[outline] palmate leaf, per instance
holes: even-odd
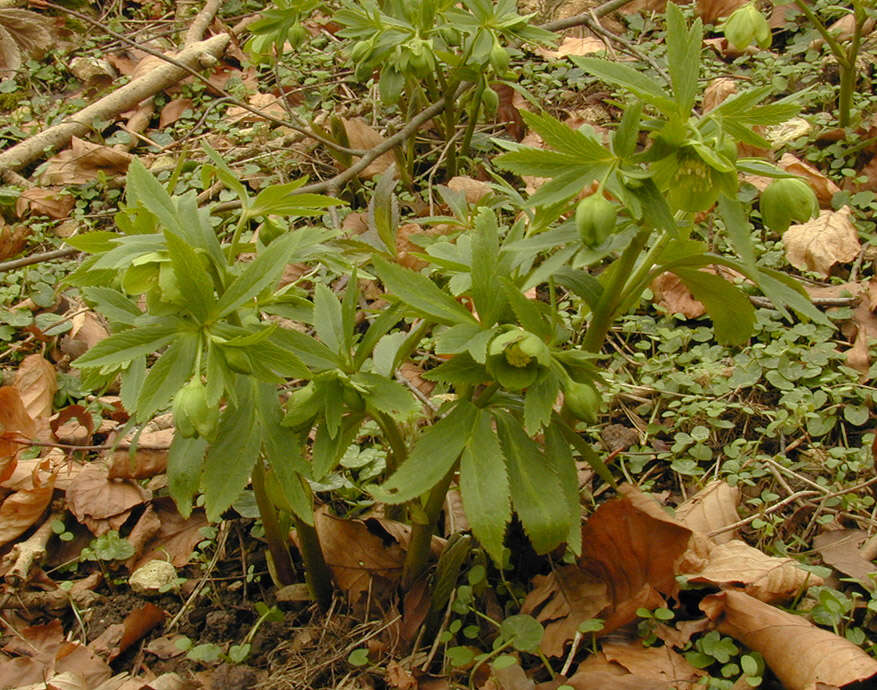
[[[478,416],[478,408],[467,401],[461,401],[448,415],[425,431],[415,444],[408,457],[394,474],[382,485],[371,490],[377,499],[387,503],[395,504],[414,499],[432,488],[451,470],[466,445]]]
[[[191,514],[193,499],[200,489],[200,482],[204,456],[208,443],[204,438],[184,438],[181,434],[176,434],[168,451],[167,466],[167,475],[169,492],[182,516],[187,519]]]
[[[132,206],[140,204],[154,214],[163,227],[182,237],[186,237],[186,232],[178,216],[176,207],[172,199],[164,187],[143,165],[136,157],[128,167],[126,186],[127,199]]]
[[[545,456],[552,470],[559,480],[570,516],[580,515],[581,511],[578,472],[571,449],[560,429],[554,425],[548,425],[545,431]],[[572,519],[566,541],[568,546],[575,555],[581,555],[582,544],[581,523],[580,519]]]
[[[677,105],[655,81],[637,71],[631,67],[599,58],[574,56],[569,57],[577,65],[606,83],[622,87],[641,99],[641,100],[654,106],[663,113],[668,116],[677,112]]]
[[[169,403],[172,396],[191,378],[194,367],[200,338],[199,332],[190,331],[181,333],[153,365],[143,383],[136,405],[136,416],[138,421],[142,423],[147,421],[160,409]]]
[[[573,157],[580,163],[593,162],[608,162],[614,158],[613,154],[607,149],[594,137],[571,128],[550,115],[533,113],[522,109],[521,114],[526,124],[541,137],[544,143],[549,146]]]
[[[467,518],[473,533],[485,550],[497,564],[502,564],[503,544],[506,527],[511,518],[510,489],[506,463],[498,440],[492,428],[491,416],[486,410],[479,410],[471,435],[462,453],[460,464],[460,489]]]
[[[184,308],[191,313],[199,323],[203,323],[208,317],[209,312],[215,301],[213,291],[213,280],[202,264],[199,256],[191,246],[181,238],[166,229],[164,235],[167,245],[172,267],[180,290],[185,297]]]
[[[317,283],[314,293],[314,326],[318,337],[329,349],[336,353],[340,353],[345,340],[342,319],[342,306],[332,290],[322,283]]]
[[[530,540],[537,553],[547,553],[565,541],[570,529],[570,520],[579,518],[568,513],[566,500],[558,500],[563,494],[557,475],[548,470],[547,462],[540,447],[529,437],[516,419],[504,411],[494,410],[493,414],[502,449],[507,461],[513,505]]]
[[[175,319],[164,319],[159,323],[142,326],[113,335],[101,341],[72,363],[73,367],[99,367],[124,364],[140,356],[149,354],[165,346],[180,332],[181,324]]]
[[[471,294],[482,325],[491,326],[498,320],[506,305],[503,291],[498,288],[500,249],[496,218],[493,210],[481,209],[475,219],[472,240]]]
[[[702,46],[703,33],[702,22],[699,18],[695,20],[691,27],[687,27],[680,8],[676,4],[669,2],[666,9],[667,31],[666,37],[668,65],[679,114],[686,116],[690,114],[694,104],[698,86],[697,81],[700,69],[700,53]]]

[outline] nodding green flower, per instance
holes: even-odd
[[[538,337],[518,327],[514,327],[495,337],[491,342],[488,349],[487,368],[492,377],[504,388],[514,391],[521,390],[533,384],[547,371],[551,361],[551,354],[545,343]]]
[[[768,228],[777,232],[785,232],[792,222],[801,223],[808,221],[818,213],[819,208],[817,199],[811,187],[801,179],[795,178],[784,178],[772,182],[762,193],[760,199],[760,209],[763,221]]]
[[[595,247],[601,244],[615,228],[618,214],[618,206],[607,199],[598,191],[584,198],[578,203],[575,215],[576,226],[583,244],[588,247]]]
[[[598,420],[598,415],[603,403],[603,398],[592,384],[570,380],[566,382],[564,394],[564,404],[566,409],[575,417],[590,424],[596,424]]]
[[[738,50],[744,50],[754,41],[762,48],[767,48],[771,41],[771,31],[766,19],[752,1],[734,11],[725,23],[724,28],[725,38]]]
[[[212,436],[216,429],[219,417],[219,409],[217,405],[209,406],[206,388],[197,374],[178,391],[173,400],[173,410],[175,426],[178,433],[187,438],[197,436],[208,439]]]
[[[696,144],[682,146],[675,154],[676,167],[668,181],[667,198],[672,207],[683,211],[696,212],[708,210],[716,201],[721,191],[731,196],[736,190],[737,179],[733,164],[705,145]]]

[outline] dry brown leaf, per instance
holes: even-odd
[[[711,111],[732,95],[737,94],[736,80],[729,77],[720,77],[712,80],[707,86],[704,91],[702,108],[704,113]]]
[[[151,497],[151,492],[141,487],[134,481],[108,479],[108,469],[101,463],[92,463],[75,476],[66,492],[68,507],[78,521],[88,526],[95,535],[99,536],[112,529],[118,529],[128,519],[131,509],[148,501]]]
[[[159,118],[159,128],[162,129],[172,124],[182,117],[183,113],[187,110],[191,110],[193,106],[193,101],[189,98],[177,98],[168,102],[161,110]]]
[[[655,303],[665,309],[672,314],[679,314],[688,319],[693,319],[704,315],[706,310],[703,304],[695,298],[679,277],[675,273],[665,272],[654,279],[650,286],[655,298]]]
[[[0,216],[0,259],[7,259],[19,253],[24,247],[30,234],[30,229],[25,223],[19,223],[12,225],[7,225]],[[0,36],[0,41],[2,41],[2,36]]]
[[[399,369],[399,375],[403,378],[414,388],[427,398],[432,394],[436,384],[421,377],[424,373],[423,369],[413,362],[404,362]]]
[[[19,390],[13,386],[2,386],[0,390],[0,469],[0,479],[5,479],[9,476],[5,468],[9,466],[9,462],[23,446],[14,439],[33,439],[36,434],[36,425],[26,409]]]
[[[593,36],[582,37],[566,36],[561,40],[556,49],[545,47],[538,47],[534,49],[535,53],[547,60],[556,60],[568,56],[582,56],[600,52],[606,50],[606,45],[602,40]]]
[[[849,12],[842,17],[834,22],[828,27],[828,31],[833,34],[840,42],[849,41],[854,37],[856,21],[854,13]],[[866,19],[861,31],[862,35],[865,36],[873,30],[875,23],[873,18]],[[811,42],[810,47],[816,49],[824,44],[824,39],[820,36]]]
[[[166,615],[163,610],[151,603],[148,602],[142,606],[129,612],[122,623],[106,629],[104,633],[89,644],[89,648],[111,662],[133,644],[141,639],[155,627],[163,621]]]
[[[271,94],[261,93],[256,93],[249,96],[247,100],[248,104],[269,116],[279,119],[285,119],[287,115],[286,111],[279,98]],[[259,116],[239,106],[231,106],[226,112],[225,117],[233,123],[248,122],[258,122],[263,120]]]
[[[466,199],[467,203],[474,205],[478,204],[483,198],[491,193],[491,188],[489,184],[483,181],[477,180],[467,176],[455,176],[448,181],[447,187],[455,191],[462,192]]]
[[[133,568],[141,559],[147,544],[151,543],[161,529],[162,523],[155,510],[151,504],[148,504],[125,539],[134,547],[134,555],[126,561],[126,565],[131,573],[137,568]]]
[[[870,369],[870,356],[869,339],[866,330],[860,329],[857,333],[852,347],[845,352],[846,364],[850,367],[860,372],[861,374],[866,375]]]
[[[62,185],[81,184],[98,178],[100,172],[110,178],[124,176],[130,163],[133,158],[130,154],[73,137],[71,143],[71,148],[61,152],[48,160],[46,169],[40,178],[41,184]]]
[[[630,674],[620,665],[609,661],[602,653],[589,655],[578,667],[575,674],[567,680],[566,684],[578,690],[676,690],[674,684],[657,679],[650,673],[644,676]]]
[[[36,524],[48,507],[54,491],[54,478],[50,478],[48,482],[30,489],[18,491],[6,497],[0,506],[0,545],[8,543]]]
[[[664,13],[667,0],[632,0],[632,2],[625,4],[618,10],[624,14],[641,13]]]
[[[7,29],[0,25],[0,78],[5,79],[13,77],[15,72],[20,69],[22,62],[22,55],[21,50],[11,34]]]
[[[16,201],[15,210],[17,217],[22,218],[27,215],[46,216],[55,219],[62,219],[67,217],[75,204],[75,200],[72,195],[59,192],[55,190],[37,187],[24,190]]]
[[[790,173],[803,177],[813,190],[816,195],[821,207],[830,209],[833,195],[841,191],[840,187],[824,175],[820,171],[789,153],[785,153],[778,162],[778,166]]]
[[[356,604],[370,592],[379,599],[398,583],[405,554],[397,543],[386,544],[383,539],[369,531],[365,523],[355,520],[345,520],[329,515],[325,507],[315,512],[315,525],[326,561],[332,571],[335,582],[339,589],[348,596],[349,601]]]
[[[678,506],[676,510],[676,519],[694,531],[706,534],[714,530],[720,529],[738,521],[737,507],[740,500],[740,489],[720,480],[709,484]],[[732,529],[718,534],[711,539],[716,543],[722,543],[730,541],[735,537]]]
[[[696,4],[698,13],[704,22],[710,24],[716,24],[719,19],[727,17],[740,7],[746,4],[750,0],[697,0]]]
[[[99,317],[92,311],[79,311],[71,319],[71,329],[60,341],[60,349],[66,354],[73,358],[78,357],[109,335],[108,331]]]
[[[859,547],[868,537],[866,531],[853,529],[843,529],[823,532],[814,538],[814,547],[820,554],[824,563],[834,568],[844,575],[854,578],[865,588],[872,591],[877,590],[877,584],[873,576],[877,571],[877,567],[870,561],[865,559],[860,552]]]
[[[53,435],[59,442],[75,445],[86,445],[90,443],[92,434],[94,430],[94,422],[92,414],[84,407],[80,405],[69,405],[50,419],[50,427]]]
[[[362,118],[342,118],[342,122],[345,128],[350,148],[368,150],[374,148],[384,142],[384,138],[378,131],[373,128]],[[370,179],[385,172],[389,167],[395,163],[395,158],[392,152],[388,151],[371,162],[358,176],[366,179]]]
[[[742,587],[747,594],[762,601],[769,602],[786,600],[796,595],[806,586],[822,584],[821,578],[802,569],[794,559],[771,557],[739,540],[734,540],[717,545],[710,551],[708,561],[702,569],[688,574],[688,581],[693,582],[710,583],[722,588],[735,587]]]
[[[604,642],[602,646],[602,654],[609,661],[619,665],[632,674],[674,684],[677,690],[686,690],[694,686],[699,678],[706,674],[702,671],[696,669],[688,663],[682,655],[667,647],[643,647],[641,640],[635,640],[625,644]]]
[[[822,210],[818,217],[805,223],[792,225],[782,236],[787,258],[791,264],[800,270],[810,270],[828,277],[833,267],[837,264],[851,262],[857,257],[861,248],[856,228],[851,219],[851,211],[847,205],[836,211]]]
[[[29,416],[35,421],[37,437],[42,440],[49,440],[50,418],[52,414],[54,396],[57,391],[57,375],[54,366],[39,354],[32,354],[24,358],[16,372],[14,385],[18,390]]]
[[[0,11],[0,25],[8,37],[18,48],[21,52],[38,55],[47,52],[52,46],[54,40],[50,22],[45,16],[29,10],[9,7],[2,7]]]
[[[610,606],[612,600],[605,580],[573,565],[556,568],[551,574],[535,576],[532,581],[533,588],[528,594],[521,608],[521,613],[535,616],[546,628],[540,647],[545,655],[558,657],[563,654],[565,644],[575,636],[579,623],[598,616]]]
[[[151,506],[160,521],[159,531],[146,543],[138,560],[128,568],[133,571],[152,560],[169,560],[175,567],[180,568],[188,564],[196,545],[203,540],[202,528],[208,525],[203,509],[194,510],[189,518],[184,518],[178,511],[173,501],[167,497],[152,500]]]
[[[734,637],[750,649],[761,653],[766,663],[787,690],[815,690],[818,683],[840,686],[873,678],[877,673],[877,662],[856,645],[839,636],[815,626],[802,617],[786,612],[762,602],[742,592],[729,591],[705,597],[699,607],[712,619],[718,623],[717,629],[723,634]]]

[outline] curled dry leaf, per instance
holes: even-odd
[[[153,500],[151,506],[160,523],[159,529],[144,545],[141,551],[141,555],[136,562],[127,564],[132,572],[152,560],[169,560],[175,567],[180,568],[188,564],[191,556],[198,543],[203,540],[202,528],[208,525],[204,511],[200,509],[194,510],[189,518],[184,518],[178,511],[172,500],[168,496]]]
[[[839,636],[815,626],[802,617],[780,610],[742,592],[728,591],[706,597],[699,606],[712,620],[717,622],[717,629],[723,634],[733,637],[749,648],[762,654],[767,664],[787,690],[815,690],[820,683],[831,686],[841,686],[874,678],[877,673],[877,662],[856,645]]]
[[[746,4],[750,0],[697,0],[697,11],[704,23],[711,24],[716,24],[719,19],[727,17],[740,7]]]
[[[534,50],[535,53],[547,60],[556,60],[570,55],[577,56],[582,56],[600,52],[606,50],[606,45],[602,40],[593,36],[580,37],[566,36],[560,42],[555,49],[544,47],[536,47]]]
[[[113,529],[118,529],[129,517],[131,509],[148,501],[152,493],[132,481],[109,479],[107,468],[100,463],[92,463],[76,475],[71,482],[66,494],[69,509],[79,522],[86,524],[95,535],[99,536]]]
[[[98,178],[101,173],[111,178],[124,176],[133,157],[129,154],[109,147],[91,143],[74,136],[71,141],[71,147],[48,160],[46,169],[39,179],[42,184],[57,185],[81,184]]]
[[[677,275],[669,272],[665,272],[655,278],[650,285],[656,304],[662,307],[672,314],[679,314],[688,319],[698,318],[706,313],[704,305],[696,299]]]
[[[718,77],[709,82],[705,90],[703,96],[703,112],[706,113],[714,109],[732,95],[737,94],[736,80],[729,77]]]
[[[249,105],[271,117],[279,119],[285,119],[287,115],[286,111],[279,99],[275,96],[271,94],[261,93],[256,93],[249,96],[247,100]],[[234,123],[247,122],[257,122],[263,120],[259,116],[239,106],[233,106],[228,108],[225,115],[227,119]]]
[[[24,358],[16,372],[14,385],[18,390],[27,412],[36,424],[36,435],[41,440],[50,440],[50,418],[52,414],[54,396],[57,390],[57,375],[54,366],[39,354],[32,354]]]
[[[821,207],[830,208],[833,195],[841,191],[840,187],[824,175],[820,171],[789,153],[784,153],[779,162],[779,166],[788,172],[801,176],[811,187],[816,195]]]
[[[0,505],[0,545],[8,543],[22,534],[39,521],[51,502],[54,489],[54,476],[45,483],[31,489],[21,490],[6,497]]]
[[[71,330],[60,339],[60,350],[72,358],[78,357],[109,335],[108,331],[98,316],[92,311],[78,311],[71,319]]]
[[[862,556],[859,547],[868,537],[866,531],[853,529],[842,529],[823,532],[814,538],[814,547],[819,553],[824,563],[834,568],[841,573],[854,579],[865,588],[873,592],[877,589],[873,575],[877,569],[873,563]]]
[[[601,653],[589,655],[577,668],[575,674],[564,683],[577,690],[594,690],[598,688],[602,690],[677,690],[675,684],[657,678],[651,673],[643,675],[629,673],[620,665],[609,660]]]
[[[483,181],[477,180],[467,176],[456,176],[447,182],[448,188],[455,191],[462,192],[466,199],[467,203],[474,205],[479,203],[484,197],[491,193],[491,188],[489,184]]]
[[[19,441],[23,438],[30,439],[36,435],[36,425],[26,409],[19,390],[12,386],[2,386],[0,390],[0,481],[8,478],[14,468],[13,460],[22,446]]]
[[[726,482],[718,480],[709,484],[678,506],[676,510],[676,519],[694,531],[706,534],[737,522],[739,518],[737,509],[740,499],[740,487],[733,487]],[[734,538],[734,530],[728,530],[711,537],[715,543],[726,543]]]
[[[818,217],[802,224],[792,225],[782,236],[787,258],[791,264],[800,270],[809,270],[828,277],[833,267],[837,264],[851,262],[856,258],[861,248],[856,228],[852,222],[850,208],[844,205],[839,211],[822,210]]]
[[[383,136],[362,118],[341,118],[346,132],[350,148],[368,150],[380,145],[384,140]],[[371,179],[387,170],[395,161],[393,153],[389,150],[371,162],[364,170],[360,172],[359,176],[365,179]]]
[[[851,40],[855,33],[855,27],[856,23],[855,16],[852,12],[849,12],[842,17],[831,24],[828,28],[829,32],[835,35],[838,40],[842,42]],[[871,32],[875,25],[875,21],[873,17],[866,19],[861,31],[862,35],[865,36]],[[818,48],[824,44],[824,40],[821,36],[811,41],[810,48]]]
[[[23,190],[16,202],[15,209],[17,217],[22,218],[28,215],[45,216],[55,219],[62,219],[67,217],[75,204],[75,200],[72,195],[45,188],[35,187]]]
[[[372,533],[363,521],[345,520],[331,516],[324,508],[315,512],[315,526],[327,563],[332,571],[333,577],[338,588],[347,595],[350,602],[356,604],[370,592],[380,599],[398,583],[405,554],[397,543],[386,544],[381,537]]]
[[[192,109],[193,105],[192,99],[186,98],[177,98],[168,102],[161,110],[159,120],[159,128],[162,129],[176,122],[183,114],[187,110]]]
[[[20,223],[7,225],[0,216],[0,259],[7,259],[21,252],[25,245],[30,234],[30,229],[26,224]],[[2,36],[0,36],[0,41],[2,41]]]
[[[707,562],[703,568],[696,572],[688,575],[688,580],[692,582],[713,584],[722,588],[742,586],[745,592],[755,598],[767,602],[786,600],[796,595],[806,586],[821,584],[822,579],[802,569],[794,559],[771,557],[739,540],[733,540],[726,543],[717,545],[710,550]]]
[[[2,72],[15,72],[21,67],[23,56],[27,54],[39,54],[44,53],[52,46],[53,38],[48,22],[44,16],[29,10],[3,6],[0,10],[0,77],[7,77]]]
[[[77,445],[87,445],[91,440],[91,436],[94,430],[94,423],[92,414],[84,407],[80,405],[69,405],[61,411],[50,420],[50,428],[55,438],[62,443]]]
[[[707,674],[690,665],[682,655],[667,647],[644,647],[639,639],[623,644],[605,642],[602,646],[602,655],[609,661],[619,665],[632,674],[651,678],[672,684],[680,690],[693,687],[699,678]]]

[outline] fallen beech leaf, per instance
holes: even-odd
[[[94,430],[94,424],[93,417],[87,409],[80,405],[69,405],[52,418],[50,422],[50,427],[55,438],[64,443],[76,445],[87,445],[91,440],[91,436]]]
[[[249,96],[247,100],[249,105],[263,113],[277,119],[285,119],[287,115],[286,111],[278,98],[272,94],[256,93]],[[234,123],[247,122],[258,122],[263,120],[258,115],[239,106],[233,106],[228,108],[225,117]]]
[[[350,148],[368,150],[376,147],[384,142],[384,137],[367,123],[363,118],[341,118],[348,138]],[[395,163],[395,158],[392,152],[388,151],[371,162],[358,176],[369,180],[382,173]]]
[[[163,610],[148,601],[146,604],[130,612],[121,624],[107,628],[104,633],[88,645],[92,650],[112,661],[136,642],[143,638],[147,633],[164,620],[166,614]]]
[[[855,27],[856,21],[854,13],[849,12],[828,26],[828,31],[833,34],[841,42],[849,41],[853,38],[855,31]],[[861,31],[862,35],[865,36],[873,30],[875,23],[874,17],[869,17],[865,21]],[[811,50],[821,47],[824,43],[824,39],[820,36],[812,41],[810,45]]]
[[[129,543],[134,547],[134,555],[126,561],[126,566],[132,573],[135,569],[134,567],[142,558],[143,552],[147,544],[151,543],[161,529],[162,524],[152,504],[148,504],[140,516],[131,531],[126,538]]]
[[[847,576],[854,578],[865,588],[872,591],[877,590],[877,585],[873,576],[877,569],[871,561],[865,559],[859,551],[859,547],[868,536],[863,530],[847,529],[826,531],[816,536],[813,543],[822,558],[823,562]]]
[[[602,654],[608,661],[618,664],[632,674],[656,679],[662,682],[671,683],[680,689],[693,687],[698,679],[706,674],[690,665],[682,655],[667,647],[644,647],[639,639],[625,644],[604,642],[602,646]]]
[[[0,461],[4,462],[12,459],[23,446],[13,439],[32,439],[36,434],[36,425],[26,409],[19,390],[13,386],[2,386],[0,390],[0,432],[7,437],[0,436]],[[0,468],[0,480],[4,480],[10,476]]]
[[[66,493],[69,509],[79,522],[87,525],[95,535],[99,536],[113,529],[117,529],[127,520],[131,509],[151,499],[151,492],[131,481],[109,479],[107,467],[99,463],[92,463],[75,476]]]
[[[40,519],[51,501],[54,489],[54,478],[51,478],[47,483],[28,490],[20,490],[6,497],[0,505],[0,545],[8,543],[26,531]]]
[[[708,596],[702,600],[700,607],[710,618],[718,623],[717,628],[722,634],[732,636],[750,649],[761,653],[766,663],[787,690],[815,690],[820,683],[832,686],[841,686],[873,678],[877,673],[877,662],[856,645],[839,636],[815,626],[804,618],[784,611],[764,603],[744,593],[732,590]]]
[[[491,193],[491,188],[488,183],[465,176],[455,176],[448,181],[447,187],[455,191],[462,192],[465,196],[467,202],[474,205],[479,203],[483,198]]]
[[[856,229],[851,220],[851,212],[847,205],[836,211],[822,210],[817,218],[802,224],[792,225],[782,236],[787,258],[792,265],[801,270],[810,270],[828,277],[835,264],[851,262],[855,259],[861,248]]]
[[[739,540],[733,540],[724,544],[720,544],[711,549],[705,567],[688,575],[689,582],[705,582],[724,588],[732,586],[742,586],[745,592],[753,597],[765,602],[786,600],[798,594],[804,587],[822,584],[821,578],[802,569],[793,559],[772,557]]]
[[[203,538],[202,529],[208,525],[204,511],[200,509],[194,510],[189,518],[185,518],[178,512],[172,499],[164,497],[152,501],[151,506],[160,521],[159,530],[145,545],[137,562],[129,565],[130,570],[135,570],[150,561],[158,559],[169,560],[177,569],[187,565],[196,546]]]
[[[718,479],[709,484],[678,506],[676,510],[676,519],[694,531],[706,534],[714,530],[723,528],[738,521],[737,506],[740,500],[740,489]],[[731,530],[717,534],[712,540],[716,543],[724,543],[733,539],[735,533]]]
[[[788,172],[803,177],[815,193],[821,207],[830,209],[833,196],[841,191],[840,187],[824,175],[820,171],[789,153],[784,153],[779,162],[779,166]]]
[[[655,298],[655,302],[672,314],[680,314],[687,319],[697,318],[705,314],[706,310],[703,304],[695,298],[678,276],[669,272],[665,272],[655,278],[650,286]]]
[[[109,147],[92,143],[73,136],[70,149],[65,150],[48,160],[46,169],[39,179],[42,184],[59,185],[81,184],[98,178],[100,172],[111,178],[124,176],[133,157],[129,154]]]
[[[363,596],[370,592],[379,598],[396,584],[401,576],[404,553],[397,543],[386,544],[379,536],[372,533],[362,521],[341,519],[329,515],[326,508],[321,508],[315,514],[315,525],[327,564],[332,571],[335,582],[339,589],[345,593],[351,603],[357,604]]]
[[[532,581],[533,588],[528,594],[521,608],[521,613],[535,616],[545,629],[540,648],[545,655],[557,657],[562,656],[566,642],[573,638],[579,625],[586,620],[597,617],[611,605],[610,593],[606,582],[600,577],[573,565],[568,565],[556,569],[547,575],[536,575]]]
[[[12,225],[5,224],[4,220],[0,216],[0,259],[6,259],[19,253],[24,247],[30,234],[30,229],[26,224],[20,223]]]
[[[193,101],[188,98],[177,98],[168,102],[161,110],[159,118],[159,128],[162,129],[172,124],[182,117],[183,113],[187,110],[191,110],[193,106]]]
[[[15,210],[17,217],[22,218],[27,215],[46,216],[55,219],[62,219],[67,217],[75,204],[75,198],[69,194],[63,194],[54,190],[34,187],[24,190],[16,201]]]
[[[711,111],[723,102],[729,97],[737,93],[736,80],[729,77],[720,77],[712,80],[707,86],[704,91],[702,108],[704,113]]]
[[[60,339],[60,350],[74,358],[80,356],[109,335],[108,331],[96,314],[90,310],[78,313],[71,318],[72,329]]]
[[[54,366],[39,354],[32,354],[24,358],[16,372],[14,385],[19,391],[23,402],[30,416],[35,421],[37,437],[44,441],[49,439],[50,418],[52,414],[54,396],[57,391],[57,374]]]
[[[535,53],[547,60],[556,60],[570,55],[577,56],[582,56],[600,52],[606,50],[606,45],[602,40],[593,36],[582,37],[566,36],[561,40],[556,49],[544,47],[536,47],[534,50]]]
[[[705,24],[716,24],[718,19],[727,17],[740,7],[746,4],[750,0],[696,0],[697,12]]]
[[[629,673],[620,665],[610,661],[601,653],[589,655],[578,667],[575,674],[567,680],[566,684],[578,690],[677,690],[674,684],[657,679],[650,672],[644,676]]]

